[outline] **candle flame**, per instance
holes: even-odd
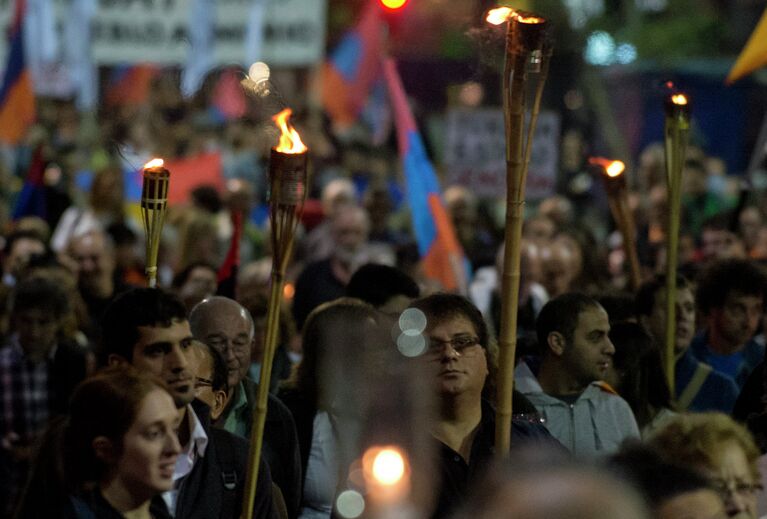
[[[291,108],[286,108],[271,118],[280,129],[281,133],[278,146],[275,148],[277,152],[292,154],[304,153],[308,149],[303,143],[297,131],[289,124],[288,120],[292,113]]]
[[[147,162],[143,167],[143,169],[147,169],[163,167],[164,163],[163,159],[159,158],[155,158]]]
[[[498,7],[489,11],[486,17],[486,21],[494,25],[499,25],[513,18],[520,23],[536,24],[545,22],[545,19],[537,16],[525,14],[508,7]]]
[[[671,96],[671,100],[673,104],[683,106],[688,104],[688,102],[687,97],[683,94],[675,94]]]
[[[405,462],[403,456],[397,449],[388,447],[380,450],[376,455],[373,461],[372,468],[372,472],[373,476],[378,483],[387,486],[391,486],[396,484],[402,479],[405,474]]]
[[[602,167],[607,175],[612,178],[616,177],[622,174],[625,170],[625,165],[622,161],[618,160],[612,160],[600,157],[589,158],[589,164],[596,165]]]

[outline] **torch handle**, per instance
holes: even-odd
[[[681,209],[681,180],[687,143],[689,135],[689,121],[686,116],[677,114],[671,117],[667,116],[665,126],[665,149],[666,157],[668,210],[666,258],[666,327],[664,365],[666,378],[672,398],[675,398],[675,377],[676,309],[678,245]]]
[[[637,290],[641,283],[641,270],[636,248],[636,231],[632,214],[628,202],[628,197],[625,189],[621,189],[613,194],[608,193],[609,206],[612,214],[622,238],[622,246],[629,266],[630,284],[633,290]]]
[[[264,349],[257,394],[257,402],[253,414],[247,475],[243,498],[243,518],[252,519],[263,441],[263,435],[268,407],[268,399],[271,376],[271,370],[276,349],[278,336],[280,306],[284,281],[284,272],[273,269],[271,277],[271,286],[265,334]]]

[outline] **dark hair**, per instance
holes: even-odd
[[[715,491],[711,484],[706,478],[689,468],[664,462],[657,452],[650,447],[637,443],[629,443],[609,459],[609,467],[633,484],[636,489],[640,491],[651,506],[656,509],[669,500],[682,494],[705,490]]]
[[[217,268],[208,262],[201,261],[197,261],[189,264],[175,275],[171,284],[172,288],[178,289],[186,283],[193,270],[197,268],[205,268],[211,271],[217,276]]]
[[[228,371],[225,358],[223,356],[217,349],[212,347],[204,341],[196,340],[195,344],[201,348],[205,354],[209,355],[212,361],[212,365],[211,388],[215,391],[221,391],[228,392],[230,388],[228,384]]]
[[[713,308],[722,308],[729,293],[733,293],[764,298],[767,287],[767,276],[761,267],[750,260],[742,259],[729,259],[714,263],[701,274],[696,294],[696,302],[699,309],[704,315],[709,313]]]
[[[369,303],[377,308],[383,305],[390,299],[398,295],[403,295],[413,299],[420,296],[420,289],[414,280],[404,272],[391,266],[370,263],[362,266],[353,274],[346,288],[346,294],[350,297],[357,298]]]
[[[331,355],[331,350],[341,348],[337,341],[365,341],[365,322],[376,318],[375,309],[369,304],[357,299],[349,298],[340,298],[333,301],[321,304],[307,316],[302,332],[303,356],[286,385],[304,395],[321,409],[325,408],[331,403],[326,401],[330,395],[321,395],[321,371]]]
[[[551,332],[560,332],[568,343],[572,340],[574,332],[577,326],[580,314],[586,310],[593,308],[601,308],[600,304],[591,297],[579,292],[571,292],[560,295],[546,303],[541,310],[536,321],[536,330],[539,346],[542,352],[547,352],[548,337]]]
[[[130,245],[137,243],[138,239],[136,233],[127,225],[121,222],[117,222],[109,225],[106,230],[107,233],[110,237],[115,246]]]
[[[102,363],[106,364],[107,359],[110,354],[116,354],[127,360],[132,362],[133,349],[139,338],[138,326],[159,327],[170,327],[174,321],[185,321],[187,317],[185,306],[173,295],[158,288],[136,288],[125,292],[116,297],[106,308],[101,320],[101,334],[100,355]]]
[[[410,305],[411,308],[416,308],[422,311],[430,322],[437,323],[458,316],[466,317],[473,325],[476,331],[481,346],[486,350],[489,345],[489,335],[486,323],[481,313],[474,304],[465,297],[456,294],[440,293],[436,293],[413,301]]]
[[[631,320],[635,317],[634,306],[634,296],[628,292],[610,292],[612,293],[603,294],[597,297],[597,301],[604,309],[608,315],[610,323],[614,323]]]
[[[653,278],[641,284],[634,299],[634,310],[637,316],[647,316],[651,315],[655,306],[655,298],[659,291],[665,289],[667,276],[664,274],[656,274]],[[692,285],[686,277],[678,275],[676,282],[676,289],[692,289]]]
[[[14,288],[12,295],[11,303],[12,313],[15,314],[26,310],[37,309],[51,314],[57,319],[59,319],[70,311],[70,303],[66,293],[60,286],[49,279],[41,276],[34,276],[20,281]]]
[[[208,185],[200,185],[192,190],[190,194],[194,205],[212,214],[218,213],[223,208],[223,203],[219,194],[215,187]]]
[[[37,241],[41,243],[47,251],[48,247],[44,238],[37,232],[30,230],[19,230],[13,232],[6,237],[3,251],[4,257],[10,254],[16,242],[22,239],[25,239]]]
[[[651,422],[660,410],[672,408],[670,392],[664,374],[660,351],[649,332],[640,324],[633,322],[620,322],[613,325],[609,333],[609,337],[615,348],[613,359],[615,369],[621,372],[620,386],[615,388],[630,406],[636,418],[640,428]]]
[[[483,398],[491,402],[495,402],[496,394],[496,386],[498,367],[498,349],[495,341],[491,340],[486,321],[477,307],[465,297],[455,294],[437,293],[415,300],[410,304],[410,308],[416,308],[422,311],[426,316],[428,321],[436,323],[459,316],[467,318],[474,325],[480,345],[486,352],[488,373],[482,393]]]

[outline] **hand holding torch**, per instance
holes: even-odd
[[[271,285],[267,317],[263,358],[251,432],[247,480],[243,500],[243,517],[251,519],[261,454],[272,366],[278,338],[279,317],[285,274],[292,250],[295,233],[306,197],[307,179],[307,148],[302,142],[298,133],[287,121],[293,111],[287,108],[272,118],[282,132],[278,146],[271,149],[268,177],[270,185],[270,211],[272,258]]]
[[[666,236],[666,329],[664,363],[666,377],[672,397],[675,398],[675,354],[676,332],[676,304],[678,245],[681,205],[681,181],[690,129],[690,107],[688,98],[683,93],[673,93],[665,100],[665,159],[667,178],[668,216]]]
[[[163,159],[153,159],[143,167],[143,182],[141,199],[140,203],[146,238],[146,273],[149,287],[154,288],[157,284],[158,257],[160,240],[165,217],[167,210],[167,204],[170,172],[164,167]]]
[[[495,439],[496,454],[501,458],[507,455],[510,445],[513,382],[519,300],[521,238],[523,220],[525,182],[532,149],[532,141],[539,111],[544,84],[547,76],[551,50],[546,38],[547,20],[541,17],[503,7],[489,11],[487,21],[493,24],[507,23],[505,63],[503,74],[503,97],[505,121],[507,176],[507,198],[504,263],[503,262],[501,328],[499,338],[500,358],[497,402],[498,406]],[[537,75],[527,129],[525,134],[526,102],[529,72]]]

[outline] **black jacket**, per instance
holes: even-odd
[[[177,501],[175,517],[181,519],[240,519],[244,487],[246,483],[249,441],[223,430],[211,427],[209,409],[204,403],[195,400],[192,406],[209,439],[204,456],[196,461],[190,474],[186,476],[181,486]],[[253,517],[263,519],[273,519],[277,517],[272,501],[272,482],[268,467],[262,458],[259,468]],[[152,502],[152,513],[167,514],[167,508],[161,496],[156,496]]]

